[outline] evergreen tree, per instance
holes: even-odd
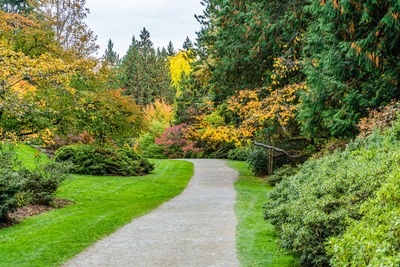
[[[297,41],[304,29],[303,7],[307,4],[308,0],[282,0],[260,1],[247,0],[233,1],[206,0],[202,1],[205,8],[204,13],[196,18],[202,24],[202,28],[198,35],[199,56],[213,69],[211,79],[212,87],[218,89],[213,91],[213,98],[215,102],[220,103],[238,91],[258,88],[270,85],[275,58],[285,57],[286,61],[294,62],[298,59],[294,51],[298,52],[302,45]]]
[[[104,60],[113,66],[118,65],[120,61],[119,55],[113,50],[114,45],[111,39],[108,41],[108,45],[105,51],[105,53],[103,57]]]
[[[127,94],[131,95],[135,100],[137,104],[142,105],[148,104],[153,102],[158,98],[164,98],[167,102],[172,103],[173,94],[171,93],[172,89],[170,85],[170,80],[167,62],[167,58],[160,53],[159,55],[154,48],[150,38],[150,33],[144,28],[140,35],[140,40],[136,41],[135,37],[132,38],[132,42],[127,53],[124,57],[121,64],[121,82],[123,86],[127,91]]]
[[[188,35],[184,43],[183,44],[183,49],[187,51],[188,50],[192,49],[193,48],[193,44]]]
[[[131,44],[130,46],[132,46],[132,45],[135,46],[137,45],[137,43],[135,35],[133,35],[132,38]]]
[[[144,27],[140,35],[140,39],[137,44],[138,44],[139,49],[145,52],[146,53],[151,53],[150,49],[151,50],[154,50],[153,45],[153,44],[150,39],[150,34],[145,27]]]
[[[400,99],[400,60],[400,31],[399,16],[400,8],[398,0],[381,1],[365,0],[361,6],[360,2],[344,1],[337,3],[330,1],[314,2],[310,7],[308,16],[312,19],[306,36],[307,44],[305,51],[307,57],[305,70],[309,90],[302,95],[301,111],[299,117],[304,124],[304,131],[312,137],[353,136],[357,133],[356,125],[361,117],[365,117],[370,109],[375,109],[387,104],[392,100]]]
[[[176,52],[173,45],[171,41],[170,41],[167,48],[167,52],[168,56],[172,56],[176,55]]]
[[[164,46],[161,51],[161,55],[164,57],[167,57],[168,55],[168,53],[166,49],[165,48]]]

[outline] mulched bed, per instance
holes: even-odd
[[[34,216],[35,216],[48,212],[52,211],[52,210],[64,208],[69,205],[75,204],[74,202],[62,199],[54,199],[52,203],[54,205],[31,205],[23,206],[19,208],[14,212],[8,214],[9,219],[7,222],[1,223],[0,224],[0,229],[4,228],[11,227],[19,223],[24,219]]]

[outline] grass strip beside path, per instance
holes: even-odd
[[[260,266],[275,266],[279,267],[290,266],[297,266],[296,259],[292,256],[287,254],[283,251],[279,250],[278,246],[276,242],[276,237],[273,226],[265,222],[263,216],[263,206],[266,200],[266,195],[272,188],[263,180],[253,175],[245,162],[229,161],[228,166],[237,170],[240,174],[240,178],[235,184],[235,188],[237,192],[237,201],[235,206],[235,210],[239,223],[237,230],[237,247],[239,259],[242,266],[249,266],[253,267]]]
[[[0,230],[0,266],[59,266],[98,240],[110,234],[135,218],[145,214],[182,192],[193,174],[193,164],[185,161],[155,160],[156,168],[153,174],[141,177],[104,177],[81,175],[75,175],[59,189],[56,197],[70,200],[77,203],[63,209],[55,210],[48,213],[26,219],[20,224],[13,227]]]

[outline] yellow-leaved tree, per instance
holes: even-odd
[[[193,70],[191,65],[194,61],[195,60],[191,58],[193,52],[189,51],[182,51],[177,54],[177,55],[170,57],[170,70],[171,80],[172,86],[173,86],[177,89],[177,93],[176,96],[178,97],[182,94],[181,87],[181,83],[185,78],[185,76],[190,74]]]
[[[70,57],[63,57],[64,53],[57,50],[57,45],[51,38],[51,32],[46,29],[41,22],[31,18],[27,18],[20,15],[0,12],[0,122],[0,140],[11,140],[31,138],[41,136],[48,142],[50,132],[59,122],[61,117],[65,114],[76,99],[75,90],[70,85],[71,78],[83,65],[80,60],[74,60]],[[42,48],[35,42],[41,42],[41,46],[47,46],[49,52],[44,53]]]

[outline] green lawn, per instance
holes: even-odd
[[[77,204],[24,220],[21,224],[10,228],[0,230],[0,266],[58,266],[82,251],[96,241],[106,236],[132,220],[149,212],[164,202],[181,193],[186,186],[193,174],[193,164],[185,161],[155,160],[156,168],[153,174],[142,177],[104,177],[75,175],[58,190],[57,197],[74,201]],[[20,147],[24,162],[33,165],[33,156],[36,151],[26,147]]]
[[[285,253],[284,251],[279,250],[276,240],[276,236],[272,226],[264,221],[263,216],[263,206],[265,202],[267,192],[272,189],[266,182],[259,178],[254,176],[248,168],[246,163],[242,162],[235,162],[231,161],[227,164],[236,170],[240,173],[240,177],[235,186],[237,193],[237,202],[235,208],[236,214],[238,218],[239,224],[237,228],[237,246],[239,258],[242,266],[249,266],[253,267],[258,266],[280,266],[297,266],[296,261],[294,257]]]
[[[47,162],[48,160],[47,156],[34,148],[26,145],[18,144],[20,145],[16,145],[15,150],[18,156],[18,159],[23,163],[25,167],[32,169],[36,167],[35,156],[36,152],[41,162]]]

